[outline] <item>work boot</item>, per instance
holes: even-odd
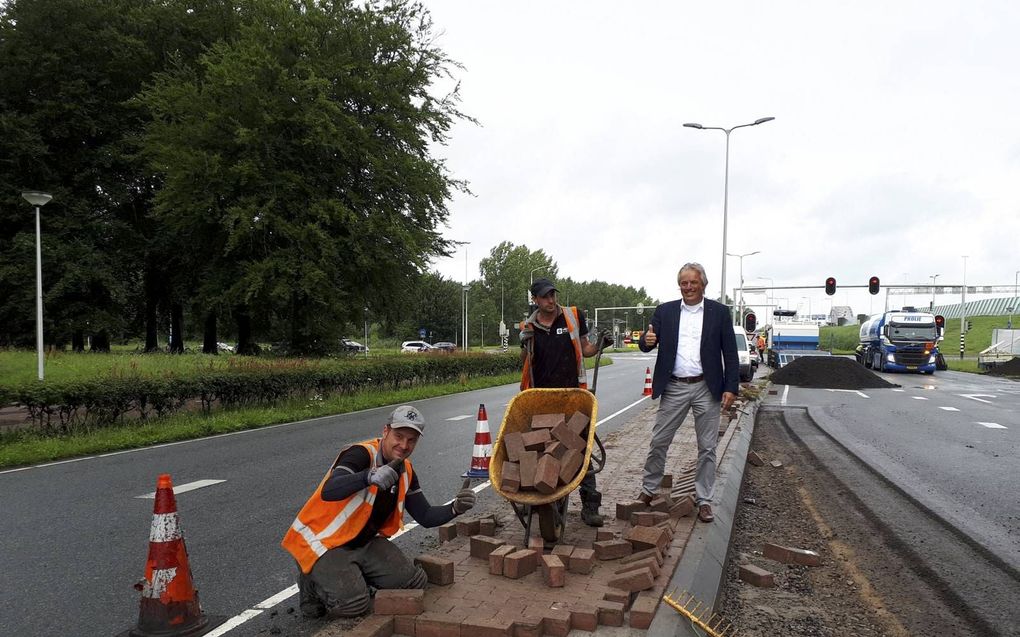
[[[587,525],[593,527],[602,527],[604,524],[604,517],[599,513],[599,509],[601,502],[601,493],[597,493],[590,494],[588,498],[582,502],[581,519]]]

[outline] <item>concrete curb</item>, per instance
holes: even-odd
[[[709,525],[697,522],[666,591],[689,592],[705,607],[714,608],[724,577],[731,533],[740,494],[747,455],[754,429],[754,424],[761,398],[749,403],[749,411],[744,412],[737,422],[734,437],[720,462],[716,487],[715,521]],[[660,603],[648,631],[648,636],[704,637],[701,631],[695,632],[690,621],[665,603]],[[762,388],[763,396],[767,386]]]

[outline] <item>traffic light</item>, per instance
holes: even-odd
[[[756,328],[756,315],[752,312],[748,312],[744,317],[744,328],[745,332],[749,333],[753,333]]]
[[[870,294],[874,295],[878,294],[880,287],[880,281],[878,276],[872,276],[869,280],[868,286],[868,290]]]
[[[828,277],[825,282],[825,293],[831,296],[835,294],[836,290],[836,279],[833,277]]]

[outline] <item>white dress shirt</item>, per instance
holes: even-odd
[[[672,375],[680,377],[688,377],[697,376],[703,373],[700,354],[700,346],[703,328],[704,310],[704,299],[696,305],[690,306],[685,303],[681,303],[681,314],[679,322],[677,351]]]

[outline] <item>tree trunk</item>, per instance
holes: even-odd
[[[217,323],[217,316],[215,311],[210,311],[207,315],[204,326],[203,349],[203,353],[216,355],[218,354]]]
[[[83,330],[79,329],[75,329],[72,334],[72,351],[76,353],[82,353],[85,349],[85,339]]]
[[[104,331],[102,331],[93,335],[91,341],[91,346],[90,351],[94,353],[110,353],[110,341],[108,333]]]
[[[256,355],[259,349],[252,339],[251,326],[251,318],[246,308],[242,307],[237,310],[236,315],[238,338],[236,353],[240,355]]]
[[[171,354],[183,354],[184,350],[183,329],[183,308],[182,304],[178,302],[174,302],[171,307],[171,338],[169,346],[169,350]]]
[[[158,335],[158,316],[157,312],[158,302],[158,295],[154,281],[155,275],[149,268],[145,275],[144,293],[145,297],[145,338],[144,353],[159,352]]]

